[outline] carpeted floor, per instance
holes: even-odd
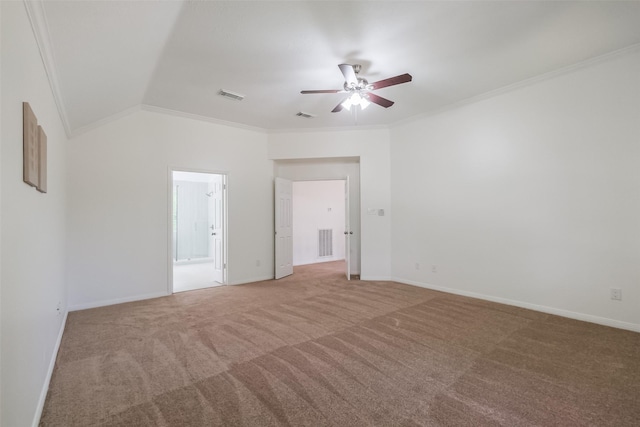
[[[281,280],[187,292],[168,297],[70,313],[40,425],[51,426],[361,426],[365,425],[386,426],[640,426],[640,334],[576,321],[504,305],[388,282],[345,281],[333,263],[297,268],[294,275]]]

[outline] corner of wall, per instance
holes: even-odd
[[[37,427],[39,425],[47,395],[51,378],[54,370],[60,346],[65,328],[68,315],[68,311],[66,309],[63,314],[63,318],[60,327],[48,367],[45,379],[40,395],[32,424],[33,427]]]
[[[44,8],[44,1],[35,1],[23,0],[31,25],[35,40],[38,46],[44,69],[47,76],[53,97],[56,105],[61,122],[68,138],[71,134],[71,130],[64,105],[61,91],[59,87],[57,73],[51,45],[49,29]]]
[[[37,422],[45,397],[66,317],[60,315],[57,306],[63,309],[66,305],[66,181],[65,177],[67,137],[46,71],[30,17],[27,2],[0,2],[0,38],[2,54],[0,89],[1,93],[0,128],[0,176],[2,181],[0,199],[0,266],[0,294],[1,362],[0,400],[2,425],[27,425]],[[47,165],[48,193],[40,193],[22,181],[22,104],[25,100],[30,103],[47,136]]]

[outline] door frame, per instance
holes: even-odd
[[[351,216],[350,227],[355,233],[351,238],[351,246],[353,247],[355,241],[358,248],[357,262],[352,256],[351,263],[356,271],[351,271],[351,275],[359,280],[362,275],[362,266],[366,256],[363,252],[362,242],[365,234],[363,216],[364,208],[362,204],[362,157],[357,156],[306,157],[282,157],[276,156],[271,158],[274,164],[274,176],[279,176],[296,182],[303,181],[343,180],[348,174],[351,178],[350,185],[350,199]],[[353,219],[357,220],[358,225],[356,228]],[[351,172],[353,165],[357,165],[356,169]],[[354,189],[358,188],[356,194],[352,194]],[[353,183],[357,179],[357,188]],[[342,172],[335,173],[336,169]]]
[[[344,223],[345,249],[346,273],[347,280],[350,281],[351,279],[351,236],[353,235],[353,231],[351,230],[350,209],[350,177],[351,176],[347,175],[344,181],[345,189],[345,219]]]
[[[173,172],[188,172],[221,175],[223,178],[224,189],[223,196],[223,262],[226,266],[223,270],[223,278],[222,285],[227,285],[229,272],[228,253],[229,242],[228,221],[228,207],[229,173],[226,171],[221,171],[175,166],[169,166],[167,176],[167,250],[167,291],[168,295],[173,295],[173,196]]]
[[[345,242],[345,257],[346,269],[345,273],[347,280],[351,280],[351,273],[350,269],[351,265],[351,256],[350,252],[351,240],[353,233],[351,227],[350,214],[351,200],[349,192],[350,192],[350,175],[345,175],[344,177],[332,178],[321,178],[295,179],[285,178],[293,183],[300,182],[338,181],[341,181],[345,183],[345,225],[345,230],[344,234]],[[275,254],[275,244],[274,247],[274,261],[276,257]],[[275,213],[275,205],[274,208],[274,220],[276,216]],[[358,238],[360,235],[360,230],[358,230]],[[354,275],[359,277],[360,273]],[[295,218],[291,217],[293,221]]]

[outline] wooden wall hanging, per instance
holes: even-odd
[[[37,190],[43,193],[47,193],[47,137],[41,126],[38,126],[37,119],[28,102],[23,102],[23,179],[25,183],[37,188]]]

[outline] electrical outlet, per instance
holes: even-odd
[[[437,273],[437,265],[432,265],[431,268],[432,273]]]
[[[612,288],[610,289],[611,293],[611,299],[621,301],[622,297],[622,290],[619,288]]]
[[[420,269],[420,265],[419,263],[415,263],[415,269],[418,270]]]

